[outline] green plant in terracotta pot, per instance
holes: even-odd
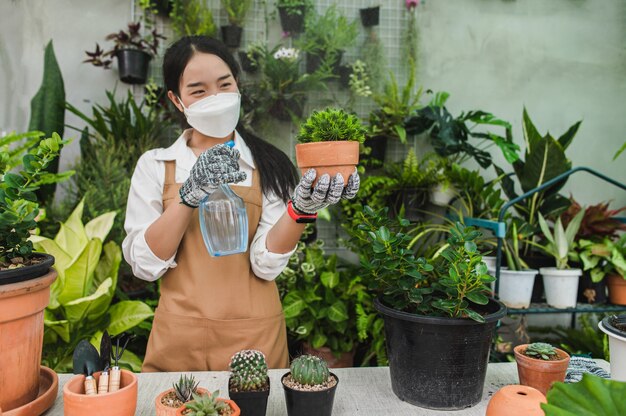
[[[216,391],[211,394],[193,394],[193,401],[188,402],[182,407],[178,409],[176,415],[179,416],[238,416],[242,413],[235,402],[227,399],[219,398],[219,391]]]
[[[268,368],[265,356],[261,351],[255,350],[243,350],[235,353],[231,359],[229,366],[231,373],[229,379],[229,398],[236,402],[244,415],[255,416],[265,416],[270,389],[270,381],[268,375]]]
[[[303,174],[310,168],[316,169],[318,178],[325,174],[334,177],[337,173],[341,173],[346,184],[348,179],[354,172],[359,160],[359,145],[364,142],[365,132],[357,115],[347,113],[342,109],[329,107],[323,110],[313,112],[305,122],[301,124],[297,140],[300,143],[295,145],[297,164]]]
[[[577,243],[577,253],[583,265],[583,269],[590,272],[590,275],[593,282],[598,282],[607,277],[607,283],[609,290],[609,299],[612,304],[622,305],[626,305],[626,233],[615,241],[609,237],[605,237],[603,241],[598,242],[582,239]]]
[[[182,407],[186,403],[193,399],[193,394],[201,394],[208,393],[208,390],[198,387],[199,383],[192,374],[188,375],[181,375],[178,381],[172,384],[172,388],[160,393],[155,400],[156,416],[175,416],[178,409]]]
[[[311,355],[302,355],[292,361],[289,372],[282,376],[281,381],[283,386],[288,416],[331,416],[335,393],[339,380],[335,374],[329,371],[326,361],[319,357]]]
[[[514,348],[514,352],[518,370],[520,384],[535,388],[545,395],[555,381],[564,381],[570,357],[565,351],[554,347],[550,344],[541,342],[519,345]]]

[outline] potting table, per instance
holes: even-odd
[[[371,367],[365,368],[333,369],[340,381],[336,392],[333,412],[333,416],[369,415],[373,416],[388,415],[450,415],[451,411],[437,411],[417,407],[401,401],[392,393],[388,367]],[[454,412],[455,415],[469,415],[484,416],[487,405],[492,394],[505,385],[518,383],[516,363],[493,363],[488,366],[482,401],[474,407]],[[172,383],[177,380],[182,373],[140,373],[138,377],[139,386],[136,416],[151,416],[155,415],[154,400],[159,393],[171,387]],[[281,416],[286,415],[284,396],[280,378],[288,370],[270,370],[271,389],[267,412],[267,416]],[[228,372],[195,372],[194,374],[201,386],[211,390],[219,389],[223,397],[227,392]],[[73,375],[63,373],[59,378],[59,391],[54,405],[44,416],[63,416],[62,387]],[[599,366],[609,371],[609,363],[603,360],[596,360]]]

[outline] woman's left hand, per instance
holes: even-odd
[[[327,174],[322,175],[313,188],[313,183],[317,175],[315,169],[309,169],[303,176],[293,192],[292,203],[294,208],[298,211],[304,214],[314,214],[319,210],[331,205],[336,204],[341,199],[351,199],[355,197],[358,191],[360,184],[360,178],[356,170],[348,179],[347,185],[344,188],[344,177],[339,173],[332,178]]]

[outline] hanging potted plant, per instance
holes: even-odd
[[[392,390],[402,400],[421,407],[443,410],[461,409],[475,405],[481,400],[493,334],[498,320],[505,316],[506,308],[502,303],[489,298],[490,289],[487,285],[495,279],[488,272],[477,249],[476,240],[482,233],[458,223],[449,228],[448,246],[437,252],[430,261],[416,257],[413,251],[414,238],[409,232],[410,223],[404,218],[389,219],[387,207],[375,212],[367,206],[357,214],[358,227],[347,230],[351,237],[350,244],[357,248],[363,272],[370,276],[370,288],[378,294],[375,304],[384,321]]]
[[[598,325],[601,331],[608,335],[609,341],[610,362],[611,374],[611,379],[623,382],[626,382],[626,313],[619,315],[613,315],[605,317]]]
[[[282,376],[281,381],[283,386],[288,416],[331,416],[336,388],[339,381],[337,376],[329,370],[326,362],[319,357],[308,355],[303,355],[292,360],[289,372]]]
[[[308,0],[277,0],[276,4],[279,14],[280,21],[283,32],[296,34],[301,33],[304,31],[305,18],[308,10],[312,8],[312,3]]]
[[[244,415],[253,416],[265,416],[270,389],[270,381],[268,375],[268,369],[265,356],[261,351],[255,350],[243,350],[234,354],[230,362],[229,368],[231,373],[229,379],[229,396],[239,407]]]
[[[68,142],[54,132],[51,138],[41,139],[42,133],[34,132],[21,135],[11,134],[0,139],[0,335],[0,369],[4,382],[0,391],[0,408],[7,412],[32,402],[39,396],[42,349],[44,331],[44,310],[49,303],[50,287],[57,279],[57,272],[52,267],[55,261],[54,256],[33,252],[33,243],[28,239],[37,227],[36,219],[40,214],[40,207],[35,193],[43,183],[54,183],[69,177],[73,172],[54,174],[46,172],[46,167],[58,157],[61,147]],[[55,394],[47,404],[48,408],[54,401]],[[48,387],[59,385],[51,382]],[[54,381],[57,375],[52,371]],[[22,139],[27,139],[26,146]],[[25,151],[32,147],[25,155]]]
[[[546,300],[549,306],[562,309],[576,306],[579,278],[582,274],[582,270],[577,268],[570,269],[568,265],[568,257],[574,255],[574,237],[581,223],[585,211],[580,211],[570,222],[565,230],[560,217],[556,221],[554,227],[554,234],[550,229],[543,215],[539,212],[539,224],[542,232],[547,241],[544,245],[532,242],[532,244],[542,249],[556,260],[556,267],[543,267],[539,269],[540,274],[542,275],[546,294]]]
[[[247,48],[247,50],[243,51],[239,51],[239,61],[241,66],[243,70],[249,73],[256,73],[259,68],[259,63],[262,58],[265,52],[265,46],[259,43],[251,43]]]
[[[364,140],[364,130],[357,116],[346,112],[342,109],[328,107],[320,111],[314,111],[311,115],[300,127],[299,133],[296,138],[299,143],[295,147],[297,164],[303,174],[310,168],[316,169],[318,178],[325,174],[334,177],[337,173],[341,173],[346,184],[348,179],[354,172],[359,160],[359,146]]]
[[[254,2],[251,0],[221,0],[222,5],[226,11],[228,16],[229,25],[221,27],[222,38],[224,43],[229,47],[233,48],[237,48],[240,46],[243,29],[243,24],[247,13]]]
[[[196,382],[193,375],[181,375],[178,382],[174,383],[171,388],[159,394],[155,400],[156,416],[176,416],[176,411],[186,403],[192,400],[192,394],[203,394],[208,393],[208,390],[198,387],[199,382]]]
[[[546,343],[537,342],[537,343],[519,345],[514,348],[515,359],[516,359],[520,384],[532,387],[538,390],[545,396],[553,383],[558,381],[563,382],[565,377],[570,358],[569,354],[564,351]]]
[[[208,415],[227,416],[240,416],[241,412],[238,406],[234,401],[218,397],[220,391],[216,391],[211,394],[193,394],[193,401],[188,402],[182,407],[178,409],[176,415],[179,416],[204,416]]]
[[[371,27],[379,25],[380,6],[371,6],[373,7],[361,8],[360,11],[360,16],[363,27]]]
[[[82,62],[86,63],[90,63],[95,66],[109,69],[112,62],[113,57],[117,58],[119,76],[121,81],[129,84],[143,84],[146,82],[150,61],[157,53],[160,40],[165,40],[166,38],[157,32],[155,27],[147,36],[141,35],[141,22],[128,23],[128,31],[123,30],[107,35],[106,40],[115,42],[112,49],[105,51],[97,44],[94,52],[86,52],[88,58]]]

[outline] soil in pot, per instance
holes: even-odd
[[[9,268],[14,264],[10,264],[0,263],[0,285],[15,283],[30,280],[45,275],[53,265],[55,261],[54,257],[48,254],[38,253],[33,253],[33,256],[25,262],[21,259],[23,258],[15,259],[16,264],[20,264],[20,267]]]
[[[424,316],[392,309],[376,298],[374,306],[384,317],[386,339],[392,387],[393,392],[402,400],[418,406],[432,409],[445,410],[463,409],[477,404],[481,399],[494,330],[499,319],[506,315],[506,307],[500,302],[492,300],[486,305],[474,308],[484,316],[486,323],[480,323],[467,319]]]
[[[557,357],[548,360],[544,360],[528,357],[524,353],[529,344],[523,344],[514,348],[514,353],[516,359],[520,384],[529,386],[538,390],[545,395],[553,383],[558,381],[563,382],[565,377],[570,358],[569,354],[560,349],[556,348],[557,353]]]
[[[143,51],[132,49],[121,49],[116,52],[116,56],[118,64],[119,77],[122,82],[130,84],[145,84],[146,82],[151,56],[147,53]]]
[[[257,391],[243,391],[241,392],[229,390],[229,396],[239,407],[243,416],[266,416],[267,404],[270,391],[269,378],[267,382],[267,387],[265,390]]]
[[[184,403],[178,399],[173,388],[160,393],[155,400],[156,416],[175,416],[178,409],[184,405]],[[210,392],[206,389],[202,388],[195,389],[197,394],[207,394]]]
[[[291,379],[291,373],[289,372],[280,379],[283,385],[288,416],[331,416],[334,400],[335,393],[339,379],[334,373],[330,373],[329,381],[323,385],[311,387],[312,386],[302,386]]]

